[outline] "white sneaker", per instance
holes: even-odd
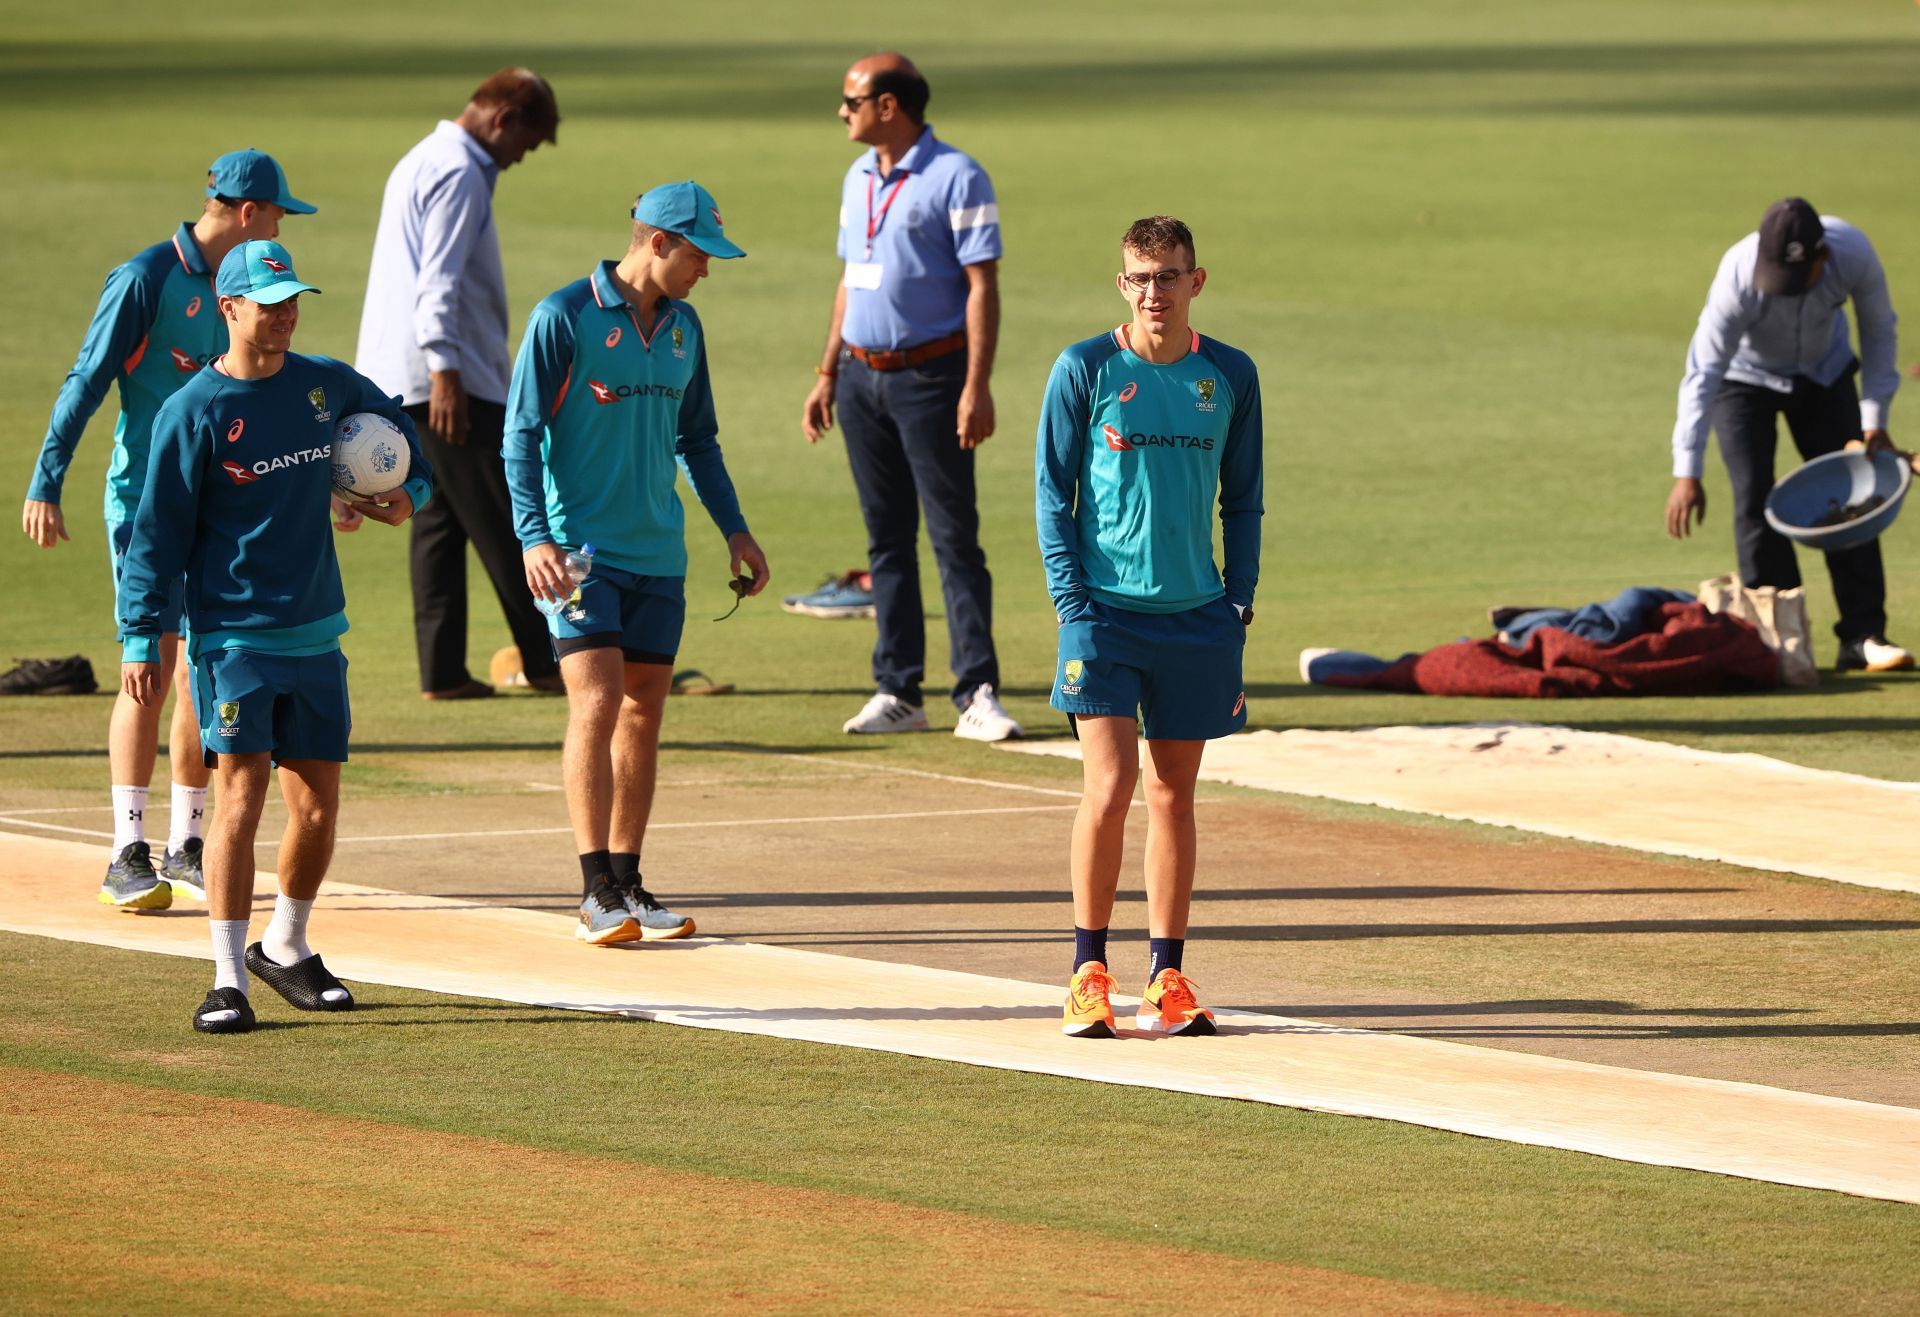
[[[1007,712],[998,701],[992,684],[983,683],[976,687],[968,704],[960,713],[954,734],[958,737],[986,742],[995,742],[1023,736],[1022,728]]]
[[[927,731],[930,726],[923,708],[909,704],[898,697],[886,692],[876,692],[857,715],[843,723],[843,733],[872,734]]]

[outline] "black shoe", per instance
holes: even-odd
[[[194,1030],[205,1033],[241,1033],[253,1030],[256,1024],[256,1018],[246,994],[237,988],[217,987],[212,989],[194,1014],[192,1022]],[[236,1012],[233,1018],[209,1018],[226,1011]]]
[[[1915,664],[1914,656],[1903,647],[1889,643],[1883,635],[1874,635],[1851,641],[1843,641],[1839,649],[1835,664],[1836,671],[1861,670],[1879,672],[1911,669]]]
[[[203,866],[203,841],[199,838],[188,838],[178,851],[167,851],[162,863],[162,871],[176,895],[185,895],[201,901],[206,900]]]
[[[20,660],[15,668],[0,676],[0,695],[65,695],[94,693],[98,688],[90,663],[84,656],[74,655],[60,659],[34,659]]]
[[[170,907],[173,896],[172,887],[154,870],[149,844],[143,841],[129,844],[110,865],[99,892],[98,901],[123,909],[140,910],[163,910]]]
[[[262,943],[256,941],[245,949],[245,963],[248,970],[279,993],[288,1003],[301,1010],[332,1012],[350,1010],[354,1005],[353,998],[344,985],[327,970],[318,954],[311,955],[291,966],[281,966],[265,955]],[[334,989],[346,995],[329,1000],[324,994]]]

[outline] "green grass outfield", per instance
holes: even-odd
[[[202,963],[0,933],[8,1014],[0,1023],[0,1064],[136,1083],[193,1096],[238,1098],[753,1182],[824,1189],[1019,1223],[1068,1223],[1128,1246],[1185,1247],[1495,1295],[1639,1312],[1911,1311],[1920,1298],[1911,1207],[1482,1140],[1405,1126],[752,1037],[372,987],[358,991],[365,1009],[344,1017],[293,1019],[275,1002],[265,1007],[274,1025],[242,1039],[204,1039],[186,1032],[185,1015],[206,974]],[[433,1242],[430,1227],[421,1240],[390,1240],[396,1267]],[[0,1146],[0,1167],[37,1150]],[[19,1265],[0,1241],[0,1279]]]
[[[1709,462],[1710,528],[1685,546],[1660,532],[1674,399],[1686,342],[1717,258],[1775,196],[1798,192],[1860,224],[1881,248],[1897,298],[1920,285],[1914,185],[1898,154],[1919,105],[1917,11],[1898,1],[1246,3],[1117,10],[1102,4],[706,4],[650,12],[606,4],[531,11],[495,1],[404,9],[360,1],[217,14],[116,2],[65,10],[4,0],[0,139],[0,462],[20,490],[106,269],[194,212],[205,162],[247,142],[274,151],[321,214],[288,222],[284,237],[325,295],[307,299],[298,348],[351,355],[380,188],[391,163],[494,66],[524,60],[552,77],[565,115],[560,143],[503,176],[497,206],[516,322],[538,297],[622,248],[625,203],[645,184],[695,174],[714,188],[751,259],[719,269],[697,296],[712,335],[723,444],[782,593],[861,560],[864,540],[838,443],[808,449],[796,425],[833,291],[836,181],[851,155],[831,111],[848,59],[881,44],[908,48],[932,76],[937,129],[989,165],[999,189],[1008,249],[996,437],[981,453],[981,489],[1005,674],[1017,715],[1043,728],[1053,629],[1031,531],[1031,435],[1044,373],[1060,346],[1117,322],[1114,236],[1136,214],[1169,209],[1191,220],[1212,275],[1199,323],[1253,353],[1264,371],[1269,431],[1266,557],[1248,674],[1255,722],[1275,726],[1542,717],[1900,777],[1920,777],[1920,679],[1846,679],[1810,695],[1537,705],[1303,693],[1295,671],[1300,647],[1333,643],[1393,653],[1483,632],[1487,604],[1601,598],[1633,582],[1689,587],[1733,563],[1723,473]],[[829,742],[866,691],[867,628],[793,620],[761,600],[726,624],[720,544],[697,513],[686,662],[775,697],[675,705],[671,737],[810,746]],[[361,785],[372,785],[372,747],[455,743],[545,746],[558,738],[556,702],[426,710],[416,699],[402,537],[372,526],[346,543]],[[12,531],[0,536],[1,655],[87,652],[109,682],[117,659],[98,504],[112,405],[83,441],[65,504],[75,541],[43,554]],[[98,783],[104,707],[78,700],[0,709],[0,786]],[[1920,642],[1913,526],[1887,537],[1894,635]],[[475,596],[474,664],[506,639],[484,587]],[[884,748],[902,762],[952,762],[951,747],[931,739]],[[1825,661],[1832,601],[1817,578],[1811,601]],[[405,764],[387,761],[384,781],[406,790]],[[931,687],[945,681],[937,621]]]

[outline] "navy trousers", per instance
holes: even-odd
[[[1784,416],[1800,457],[1807,460],[1840,450],[1847,441],[1861,437],[1859,399],[1851,369],[1830,385],[1822,386],[1807,377],[1796,377],[1791,395],[1736,381],[1723,381],[1712,408],[1713,425],[1729,475],[1734,506],[1734,526],[1740,577],[1745,585],[1793,588],[1803,584],[1792,543],[1765,522],[1765,501],[1774,483],[1778,417]],[[1885,634],[1885,577],[1878,539],[1861,546],[1824,555],[1840,618],[1834,629],[1843,643]]]
[[[836,408],[869,541],[869,559],[878,629],[871,670],[877,688],[916,705],[922,704],[926,641],[917,547],[920,515],[923,511],[945,599],[955,703],[961,706],[979,683],[1000,684],[991,630],[992,583],[979,542],[973,451],[960,449],[956,433],[957,406],[966,376],[967,354],[963,351],[898,371],[877,372],[843,352],[836,387]]]

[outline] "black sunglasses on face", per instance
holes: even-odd
[[[842,100],[847,110],[851,112],[857,111],[860,105],[866,101],[875,99],[874,94],[857,96],[853,95],[843,95]]]

